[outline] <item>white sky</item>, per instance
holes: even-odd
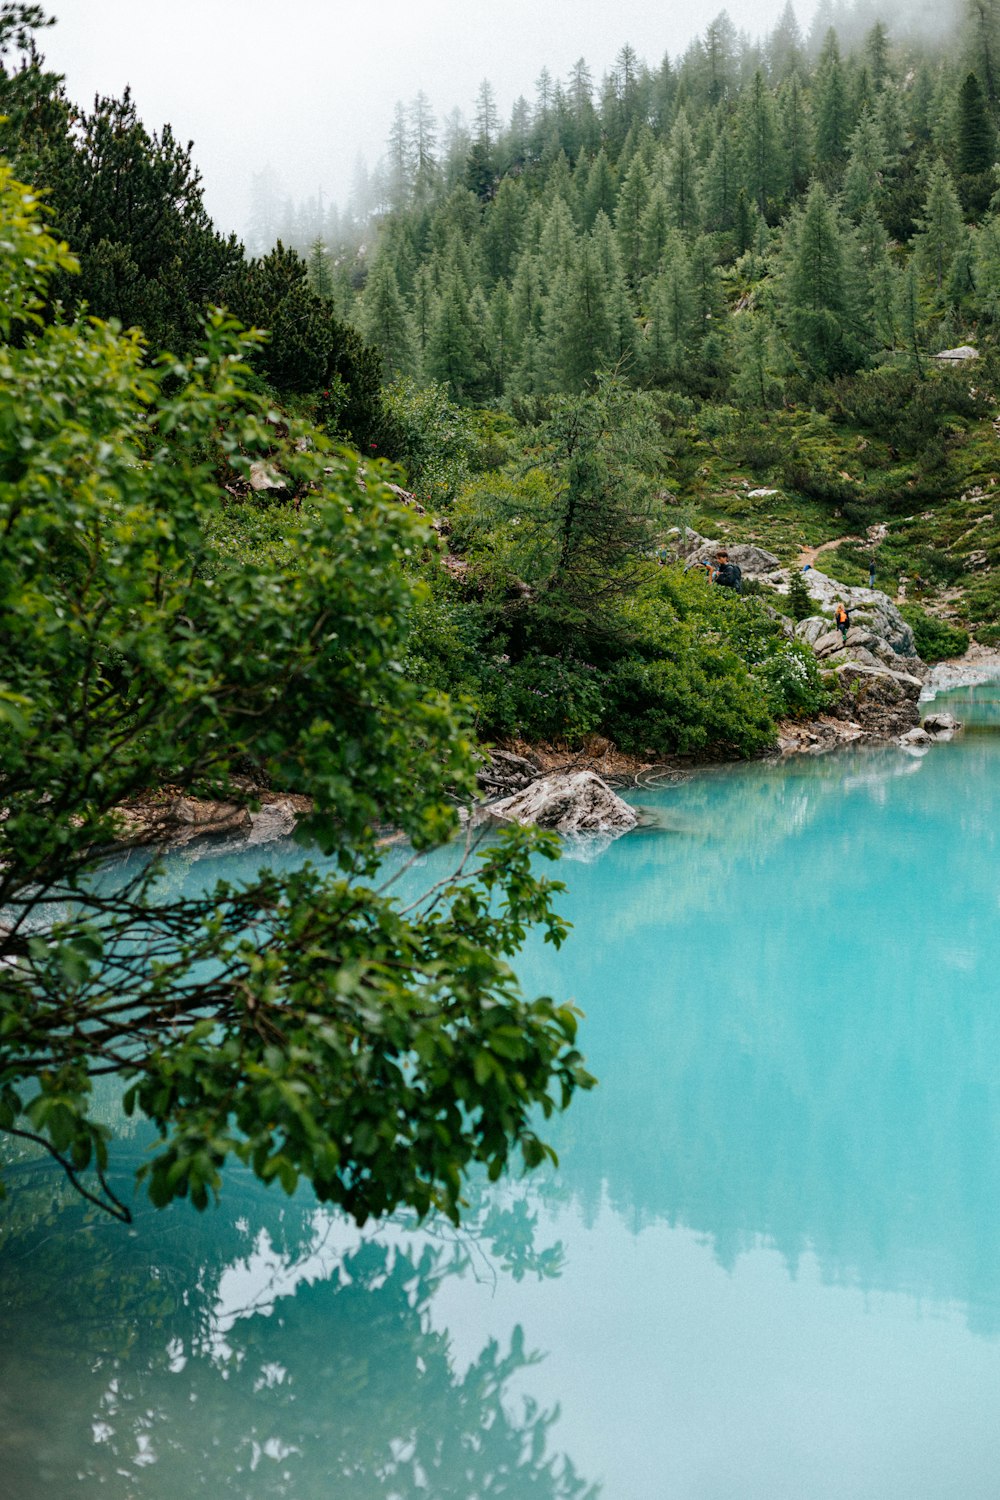
[[[532,100],[535,80],[543,65],[559,78],[583,55],[597,83],[626,41],[652,66],[667,52],[676,57],[723,7],[723,0],[690,0],[683,5],[641,0],[624,7],[593,0],[371,0],[360,6],[337,0],[172,0],[164,5],[141,0],[46,0],[59,23],[43,35],[42,49],[51,67],[65,74],[70,97],[88,106],[97,92],[118,95],[130,82],[140,115],[151,130],[169,121],[179,138],[195,140],[195,159],[203,173],[207,206],[221,229],[244,232],[252,174],[270,163],[296,200],[322,191],[343,203],[360,153],[373,167],[384,148],[394,104],[424,90],[440,120],[456,105],[470,117],[478,84],[489,77],[504,118],[519,93]],[[736,27],[755,36],[770,30],[785,0],[734,0],[726,7]],[[795,5],[802,30],[808,26],[813,0]]]

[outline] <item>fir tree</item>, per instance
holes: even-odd
[[[619,249],[626,278],[633,288],[638,288],[642,275],[642,232],[643,216],[648,203],[650,188],[648,174],[638,155],[630,166],[622,183],[616,207],[616,227]]]
[[[381,353],[384,372],[390,377],[412,373],[416,359],[412,323],[400,291],[390,258],[384,254],[379,256],[369,276],[362,301],[361,329],[366,342]]]
[[[463,398],[475,384],[481,373],[476,362],[468,308],[468,299],[460,278],[452,274],[442,288],[441,295],[430,329],[425,352],[425,370],[430,379],[448,385],[457,397]]]
[[[665,182],[672,222],[675,228],[685,235],[696,234],[700,226],[700,213],[697,184],[698,168],[694,143],[686,112],[681,108],[672,128],[665,166]]]
[[[847,88],[836,35],[831,29],[827,36],[817,69],[815,87],[815,150],[818,163],[829,170],[839,168],[844,161],[851,122]]]
[[[740,102],[736,126],[742,163],[742,178],[748,196],[755,204],[760,215],[766,219],[780,188],[782,169],[779,124],[774,100],[764,78],[762,71],[758,70]]]
[[[917,267],[931,280],[937,299],[941,300],[953,257],[963,229],[961,208],[951,175],[943,162],[939,159],[931,170],[923,212],[919,222],[921,231],[914,240],[914,251]]]
[[[616,194],[615,177],[603,145],[589,166],[581,203],[581,225],[587,231],[592,230],[598,214],[603,212],[610,221],[614,218]]]
[[[849,271],[845,238],[834,207],[818,181],[810,190],[803,209],[794,222],[784,286],[784,317],[792,346],[815,374],[834,375],[856,368],[860,352],[854,335],[849,293]]]

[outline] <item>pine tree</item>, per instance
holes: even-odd
[[[690,265],[683,239],[678,232],[674,232],[666,255],[664,268],[652,286],[649,299],[650,317],[643,349],[643,361],[647,378],[653,383],[674,377],[684,369],[691,350],[701,331],[697,324],[698,311],[691,279]]]
[[[384,373],[389,377],[412,373],[415,361],[415,348],[412,323],[400,291],[391,259],[382,253],[377,258],[366,285],[361,308],[361,330],[366,342],[381,353]]]
[[[742,165],[742,179],[748,195],[762,217],[767,218],[780,189],[782,170],[779,126],[775,103],[762,73],[758,69],[740,102],[736,127]]]
[[[990,109],[995,115],[1000,104],[1000,0],[967,0],[966,46],[970,69],[976,74],[983,87]]]
[[[494,394],[498,396],[503,394],[513,365],[515,341],[512,297],[503,281],[496,286],[490,299],[488,313],[488,333],[489,367]]]
[[[983,314],[994,324],[1000,323],[1000,216],[994,213],[987,217],[975,240],[975,272],[978,291],[979,304]]]
[[[869,204],[862,213],[858,230],[859,262],[864,275],[863,318],[868,349],[872,355],[895,346],[898,328],[898,306],[899,296],[898,275],[890,254],[887,233],[873,205]]]
[[[456,396],[461,399],[475,384],[481,373],[477,366],[469,316],[467,296],[459,276],[452,274],[443,286],[440,298],[429,333],[425,353],[425,370],[430,379],[448,384]]]
[[[591,242],[586,239],[581,246],[576,265],[568,276],[562,314],[559,356],[562,377],[557,388],[572,391],[582,390],[597,371],[608,366],[613,345],[612,330],[599,258]]]
[[[414,162],[409,126],[406,111],[402,102],[397,102],[394,108],[393,119],[387,143],[386,166],[389,208],[394,211],[404,208],[409,201],[413,184]]]
[[[786,5],[768,40],[767,50],[770,76],[782,81],[804,70],[805,64],[802,36],[791,0],[786,0]]]
[[[484,261],[490,279],[494,282],[511,276],[519,252],[523,228],[527,210],[527,196],[519,180],[505,175],[494,198],[487,208],[482,235]]]
[[[653,188],[641,220],[641,273],[645,278],[656,277],[661,267],[665,249],[672,226],[671,206],[665,189],[658,181]]]
[[[626,278],[633,288],[638,288],[642,274],[642,223],[650,192],[649,178],[641,159],[637,156],[630,167],[622,183],[616,207],[616,218],[615,223],[619,249]]]
[[[844,161],[851,124],[847,88],[836,33],[831,30],[827,36],[817,68],[815,84],[815,150],[818,163],[827,170],[839,168]]]
[[[951,175],[943,162],[939,159],[931,169],[923,212],[919,222],[921,232],[914,239],[914,254],[918,269],[931,280],[938,301],[942,301],[946,281],[951,269],[952,260],[963,229],[961,208]]]
[[[793,224],[783,291],[783,313],[791,345],[817,375],[842,374],[856,367],[861,353],[854,334],[849,292],[849,270],[845,238],[835,210],[820,182],[811,187],[803,209]]]
[[[686,112],[680,109],[671,132],[665,167],[665,182],[673,226],[683,234],[690,236],[698,232],[700,225],[700,211],[698,195],[698,167],[694,143]]]
[[[615,177],[603,145],[589,166],[581,202],[581,225],[587,232],[592,229],[599,213],[603,212],[610,220],[614,218],[616,194]]]
[[[807,99],[797,74],[793,74],[781,90],[778,99],[781,135],[784,147],[784,177],[782,198],[787,202],[792,202],[804,192],[808,186],[812,155],[812,128]]]
[[[735,396],[742,403],[765,412],[780,404],[784,387],[776,372],[776,352],[774,335],[768,315],[761,311],[745,311],[733,321],[734,348],[732,389]]]
[[[887,165],[887,156],[878,123],[866,109],[852,135],[849,143],[850,155],[843,182],[843,207],[849,218],[857,223],[868,205],[878,207],[883,197],[883,180]]]
[[[890,52],[888,30],[881,21],[877,21],[865,37],[865,53],[873,89],[876,93],[880,93],[889,81],[890,73],[889,56]]]
[[[996,134],[988,112],[986,100],[976,75],[970,72],[961,85],[958,102],[958,132],[957,149],[958,187],[963,204],[970,213],[978,215],[988,206],[993,186],[991,171],[995,154]]]
[[[317,235],[311,245],[307,263],[310,285],[315,294],[325,300],[331,300],[333,293],[333,281],[328,252],[321,236]]]
[[[739,187],[739,166],[734,140],[727,124],[723,124],[707,161],[702,183],[703,208],[706,227],[712,230],[721,231],[730,229],[734,222],[736,198]]]

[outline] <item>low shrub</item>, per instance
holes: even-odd
[[[970,638],[967,632],[935,617],[915,605],[906,605],[900,610],[903,617],[913,630],[917,652],[925,662],[930,664],[961,655],[968,649]]]

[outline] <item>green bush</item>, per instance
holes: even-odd
[[[913,630],[918,654],[929,664],[962,655],[968,649],[970,638],[968,632],[938,619],[915,605],[906,605],[901,610],[903,617]]]
[[[601,675],[594,666],[566,657],[532,654],[513,664],[502,656],[494,659],[482,679],[479,697],[479,727],[485,735],[519,737],[534,741],[561,741],[573,746],[600,726],[605,714],[605,703]]]
[[[785,647],[767,658],[755,671],[755,675],[764,686],[771,711],[776,717],[788,716],[805,716],[820,712],[829,703],[829,695],[824,685],[819,665],[812,651],[797,642],[788,642]]]

